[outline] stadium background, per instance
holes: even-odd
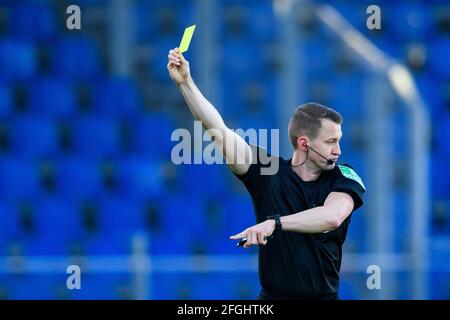
[[[424,138],[429,165],[418,171],[410,166],[416,156],[408,147],[414,140],[410,130],[411,108],[391,87],[384,74],[360,59],[339,37],[340,30],[331,30],[315,15],[317,10],[305,1],[167,0],[0,1],[0,299],[253,299],[258,292],[256,249],[240,250],[227,237],[254,223],[249,195],[224,165],[174,165],[170,159],[172,130],[179,128],[193,129],[192,116],[167,73],[167,52],[178,45],[185,26],[198,25],[186,57],[191,63],[191,72],[199,87],[222,114],[230,128],[280,128],[282,156],[289,156],[286,118],[301,102],[316,101],[331,106],[343,114],[342,162],[351,163],[367,185],[368,204],[354,214],[344,250],[340,295],[344,299],[450,299],[449,149],[446,144],[450,133],[450,3],[444,0],[422,1],[316,1],[333,7],[385,55],[407,67],[416,82],[431,122],[429,139],[426,130],[417,133]],[[426,180],[418,229],[411,227],[413,206],[412,177],[425,173]],[[381,30],[366,29],[366,7],[372,3],[381,6]],[[66,30],[67,7],[73,3],[81,7],[81,30]],[[366,285],[368,265],[379,265],[382,272],[382,289],[370,291]],[[66,285],[68,265],[81,267],[81,290],[69,290]]]

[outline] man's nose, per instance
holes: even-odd
[[[332,154],[338,156],[340,156],[341,152],[340,146],[338,144],[337,147],[336,147],[332,150]]]

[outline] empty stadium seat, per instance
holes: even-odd
[[[209,196],[216,198],[218,198],[227,193],[228,184],[225,178],[226,170],[230,170],[223,164],[208,164],[204,163],[200,164],[180,165],[178,169],[179,173],[179,181],[180,191],[192,198],[198,199],[201,198],[205,198]]]
[[[6,83],[0,83],[0,118],[5,118],[7,117],[13,112],[14,106],[13,96],[12,95],[10,86]]]
[[[167,191],[167,187],[165,186],[166,180],[163,169],[162,163],[153,161],[147,157],[124,157],[118,162],[117,175],[117,185],[119,192],[128,196],[147,197],[162,195]]]
[[[17,214],[15,206],[11,203],[7,201],[3,201],[0,204],[0,255],[7,255],[7,246],[13,241],[19,237],[20,231],[20,226],[19,215]]]
[[[78,80],[96,79],[101,71],[102,67],[99,59],[99,55],[97,47],[93,39],[86,37],[69,37],[61,39],[53,48],[52,58],[53,66],[53,70],[57,75],[71,79]]]
[[[93,234],[87,235],[81,239],[80,243],[83,254],[88,255],[128,255],[132,254],[132,238],[131,234],[125,235],[109,233],[107,229],[106,231],[101,231]]]
[[[433,58],[429,60],[430,67],[434,75],[440,79],[450,79],[450,64],[446,63],[446,59],[450,50],[450,39],[445,38],[437,39],[429,45],[429,52],[433,52]]]
[[[119,134],[119,128],[117,120],[114,118],[104,118],[92,116],[87,116],[79,119],[72,125],[72,135],[74,151],[77,155],[81,155],[89,157],[95,156],[100,157],[109,157],[117,155],[120,152],[121,142]]]
[[[448,147],[447,137],[450,135],[450,113],[446,113],[441,117],[439,121],[436,125],[435,128],[435,140],[437,151],[440,154],[444,154],[448,158],[450,158],[450,150]]]
[[[23,117],[17,118],[12,121],[10,141],[12,150],[22,157],[26,158],[29,157],[44,157],[55,156],[58,151],[58,140],[56,123],[49,119],[27,116]]]
[[[75,152],[79,154],[83,154],[86,156],[96,156],[106,158],[110,158],[119,155],[121,151],[123,138],[121,129],[121,124],[117,118],[100,118],[87,116],[89,117],[83,117],[78,120],[74,127],[76,131],[74,133],[73,131]]]
[[[127,117],[139,115],[139,107],[140,105],[136,85],[133,81],[123,78],[109,78],[102,81],[97,85],[94,91],[94,104],[93,102],[94,109],[103,115],[118,117]]]
[[[37,195],[39,191],[39,182],[37,165],[32,161],[26,160],[16,157],[2,157],[0,160],[0,194],[2,199],[16,199],[31,198]]]
[[[107,233],[116,234],[120,236],[126,237],[144,229],[144,220],[143,209],[139,201],[134,201],[128,197],[110,197],[102,200],[99,206],[99,225],[100,231]]]
[[[82,277],[81,290],[71,290],[69,298],[75,300],[125,300],[133,298],[132,283],[132,278],[127,274],[119,272],[113,272],[103,273],[93,272],[91,273],[84,273]]]
[[[19,80],[25,80],[29,79],[35,75],[37,68],[36,53],[35,48],[28,40],[20,40],[11,37],[9,38],[4,38],[0,39],[0,79],[10,80],[14,81]]]
[[[131,130],[132,150],[143,155],[148,156],[156,160],[166,160],[170,158],[172,147],[178,143],[170,141],[172,133],[177,127],[173,120],[169,117],[163,114],[156,113],[154,114],[149,114],[134,120]]]
[[[56,189],[59,195],[65,198],[72,199],[83,199],[87,198],[90,199],[98,197],[103,192],[101,177],[101,170],[100,163],[82,158],[60,158],[55,163],[55,169]]]
[[[75,203],[69,201],[56,198],[48,198],[42,197],[33,207],[33,220],[34,227],[31,234],[21,236],[24,254],[31,255],[65,255],[69,254],[74,244],[81,236],[83,231],[82,226],[81,216],[78,212]]]
[[[340,77],[333,82],[330,104],[331,107],[340,113],[346,118],[352,118],[361,119],[365,112],[364,107],[366,101],[363,101],[364,93],[369,89],[364,86],[364,79],[360,77],[350,76]]]
[[[428,6],[424,6],[418,3],[414,4],[408,3],[399,3],[401,4],[396,4],[386,10],[387,12],[385,21],[389,31],[391,31],[398,41],[410,41],[422,39],[423,40],[428,34],[430,30],[432,21]]]
[[[8,20],[8,25],[7,27],[10,32],[19,38],[24,38],[41,41],[50,40],[54,37],[56,33],[57,23],[52,8],[48,3],[42,2],[29,2],[27,3],[19,3],[15,4],[9,8],[10,10]]]
[[[448,166],[448,160],[446,160],[446,155],[440,151],[432,155],[430,162],[430,184],[429,188],[433,197],[445,198],[450,195],[448,187],[448,182],[450,178],[450,172]]]
[[[244,80],[249,80],[256,77],[261,72],[261,68],[264,64],[264,56],[262,50],[255,50],[255,44],[248,41],[236,41],[225,43],[223,49],[222,56],[222,61],[220,61],[220,65],[222,68],[224,76],[228,76]]]
[[[58,275],[55,275],[44,273],[22,275],[18,275],[9,277],[6,286],[8,299],[17,300],[52,300],[61,298],[61,294],[62,290],[67,290],[66,283],[67,275],[62,272]]]
[[[277,39],[277,30],[278,32],[275,14],[273,10],[273,4],[269,1],[258,1],[251,4],[247,9],[251,16],[251,18],[246,20],[249,26],[249,31],[250,37],[259,41],[264,42],[273,41]]]
[[[72,83],[58,77],[48,77],[46,78],[40,78],[28,86],[28,99],[31,112],[36,115],[42,115],[53,118],[63,118],[71,116],[76,112],[76,102],[72,85]]]
[[[154,275],[149,283],[150,291],[150,299],[160,300],[193,299],[193,292],[195,284],[193,278],[191,274],[184,272],[179,272],[175,273],[165,274],[157,273]]]

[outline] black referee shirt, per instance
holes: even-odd
[[[259,277],[262,288],[261,295],[266,298],[273,299],[329,299],[338,298],[339,274],[342,256],[342,246],[345,240],[351,217],[351,213],[348,218],[336,229],[325,233],[311,234],[283,231],[279,233],[264,246],[259,246]],[[354,210],[358,209],[363,203],[362,198],[365,188],[362,182],[350,166],[337,166],[332,170],[322,172],[316,180],[305,182],[293,171],[290,165],[291,159],[287,160],[270,156],[263,148],[258,148],[258,156],[245,174],[237,177],[243,182],[251,196],[254,208],[257,223],[265,221],[267,216],[275,214],[289,215],[315,207],[323,205],[328,195],[334,191],[348,193],[354,200]],[[261,168],[270,166],[261,163],[267,163],[267,159],[274,161],[279,161],[279,168],[277,173],[273,175],[261,175]]]

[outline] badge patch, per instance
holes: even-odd
[[[362,186],[365,191],[366,189],[361,179],[356,173],[353,169],[346,166],[340,165],[338,165],[339,168],[342,174],[347,178],[353,180],[357,182]]]

